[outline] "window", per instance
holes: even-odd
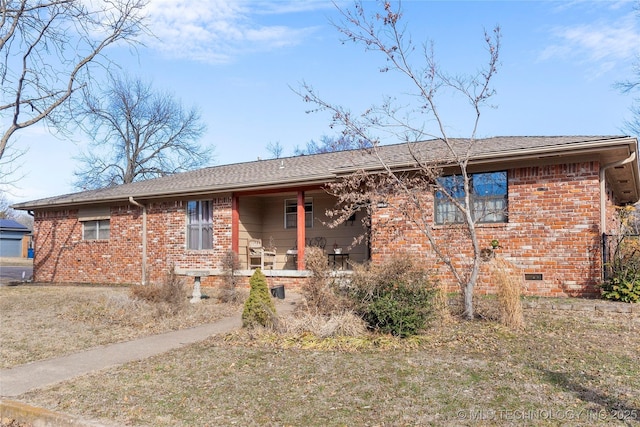
[[[473,174],[470,177],[471,196],[470,201],[473,207],[473,217],[476,222],[493,223],[507,222],[508,215],[507,204],[507,171],[496,172]],[[437,191],[435,197],[435,214],[436,224],[455,223],[460,223],[464,221],[463,214],[442,191]],[[462,176],[455,176],[439,177],[439,182],[451,196],[463,202],[464,194],[464,184]]]
[[[187,205],[187,245],[188,249],[200,250],[213,249],[213,205],[211,201],[189,201]]]
[[[78,209],[78,219],[82,224],[82,240],[108,240],[110,237],[110,208],[107,206],[92,206]]]
[[[104,219],[102,220],[92,220],[82,221],[83,229],[83,240],[108,240],[110,236],[110,219]]]
[[[285,228],[297,228],[297,199],[291,199],[289,200],[285,200],[285,216],[284,220],[285,224]],[[312,199],[306,199],[304,204],[305,214],[305,228],[311,228],[313,223],[313,206]]]

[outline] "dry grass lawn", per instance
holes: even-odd
[[[175,316],[164,316],[164,308],[143,301],[132,299],[128,287],[56,286],[19,285],[20,286],[0,286],[0,368],[6,368],[30,362],[54,357],[101,345],[124,341],[134,338],[203,324],[237,312],[240,307],[217,303],[214,298],[204,300],[199,304],[189,304],[183,312]],[[212,294],[210,290],[204,289],[203,294]]]
[[[515,332],[490,321],[466,321],[436,322],[421,336],[405,340],[388,337],[331,338],[319,339],[310,334],[278,335],[265,331],[237,331],[152,358],[96,373],[19,397],[21,401],[117,425],[146,426],[313,426],[516,425],[640,425],[640,317],[636,314],[526,309],[524,330]],[[126,298],[126,290],[109,288],[71,288],[21,287],[0,289],[2,321],[2,360],[8,365],[16,364],[15,352],[25,361],[102,343],[214,318],[229,308],[218,311],[205,304],[184,319],[160,320],[151,315],[138,319]],[[6,333],[8,321],[20,331]]]

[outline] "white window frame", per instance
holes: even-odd
[[[97,240],[110,240],[110,219],[97,219],[95,220],[82,220],[82,239],[86,241]]]
[[[284,204],[284,229],[297,229],[297,199],[285,199]],[[304,205],[305,203],[305,228],[313,228],[313,198],[305,198]]]
[[[186,246],[188,250],[208,250],[213,249],[214,242],[213,213],[214,206],[212,200],[191,200],[187,202],[186,213],[187,230],[186,231]],[[208,210],[203,208],[204,203],[208,205]],[[209,218],[206,218],[208,212]],[[208,239],[207,232],[209,233]]]

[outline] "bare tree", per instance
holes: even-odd
[[[83,0],[0,0],[0,79],[2,91],[0,106],[1,121],[3,128],[0,144],[0,160],[4,155],[8,142],[15,132],[46,119],[50,125],[59,126],[63,118],[68,117],[69,109],[63,112],[61,108],[74,93],[89,83],[91,65],[107,67],[109,62],[102,56],[105,48],[120,41],[132,42],[142,29],[142,10],[147,0],[105,0],[98,2],[87,2]]]
[[[88,150],[79,158],[83,165],[75,174],[77,186],[81,188],[99,188],[167,175],[200,167],[208,163],[210,159],[210,149],[205,149],[197,142],[205,130],[198,111],[194,108],[187,110],[169,93],[153,91],[151,85],[140,80],[123,77],[112,77],[106,90],[99,94],[85,93],[85,106],[82,115],[86,120],[81,126],[93,139]]]
[[[30,229],[34,229],[33,228],[34,221],[32,216],[25,212],[16,210],[11,207],[11,202],[7,197],[6,193],[0,192],[0,219],[8,219],[13,220],[25,226]]]
[[[272,156],[272,158],[278,159],[282,157],[284,151],[284,147],[282,145],[279,141],[274,142],[269,142],[267,146],[267,150]]]
[[[374,212],[379,201],[396,204],[390,208],[427,239],[433,252],[448,269],[460,287],[464,297],[465,318],[473,318],[473,294],[482,259],[476,224],[479,219],[471,198],[472,177],[468,168],[474,146],[482,109],[494,94],[490,84],[497,71],[500,43],[499,26],[484,34],[488,57],[486,65],[476,74],[464,76],[451,76],[439,67],[434,54],[433,45],[424,44],[418,67],[413,62],[416,48],[401,21],[402,15],[400,5],[394,6],[389,2],[377,1],[379,10],[369,14],[358,1],[352,9],[339,9],[343,19],[334,26],[350,41],[363,46],[365,50],[377,52],[387,60],[381,71],[394,73],[404,79],[413,88],[401,102],[388,96],[380,105],[373,106],[360,115],[353,114],[346,108],[326,101],[306,82],[297,93],[306,101],[315,105],[313,111],[327,111],[332,115],[331,128],[341,128],[344,136],[357,142],[359,146],[368,149],[377,159],[381,170],[375,173],[360,171],[333,185],[332,190],[338,197],[341,208],[329,213],[337,217],[335,224],[341,223],[356,210],[366,208],[370,214]],[[470,106],[470,132],[467,138],[455,139],[448,136],[444,118],[437,106],[441,96],[457,95]],[[434,228],[433,197],[445,198],[455,209],[456,224],[451,225],[450,234],[467,243],[469,257],[459,253],[453,254],[448,249],[449,237],[442,238],[443,231]],[[384,157],[383,137],[405,142],[414,166],[411,171],[395,169],[390,159]],[[428,155],[416,149],[415,142],[433,139]],[[454,179],[441,179],[444,167],[454,171]],[[434,124],[435,132],[427,129],[427,118]],[[439,153],[434,161],[433,152]]]
[[[325,135],[323,135],[318,143],[314,140],[309,141],[304,148],[295,147],[294,154],[295,156],[305,155],[341,151],[358,148],[356,140],[355,141],[347,135],[342,135],[338,137],[332,137]]]

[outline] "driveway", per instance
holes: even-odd
[[[15,259],[7,258],[0,258],[0,284],[6,284],[17,281],[28,280],[33,276],[33,261],[19,258]]]

